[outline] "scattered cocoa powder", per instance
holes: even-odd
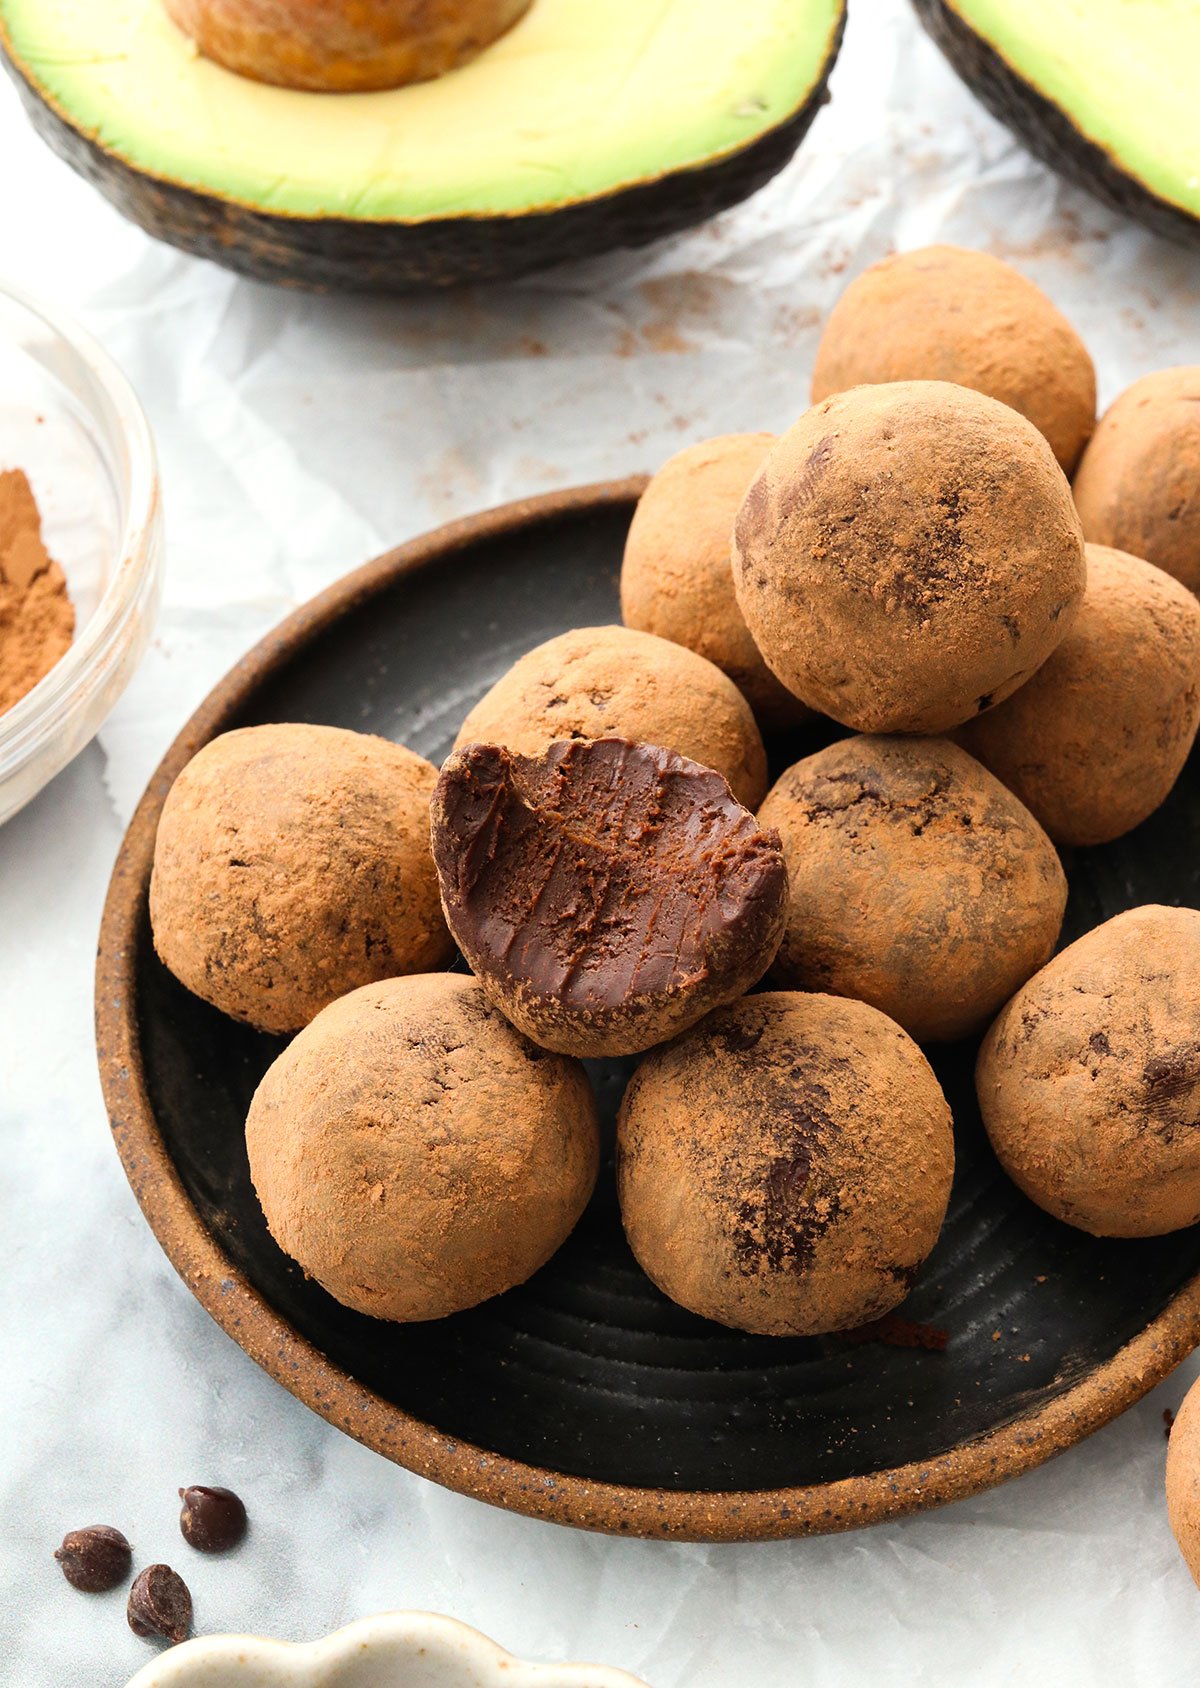
[[[0,714],[10,709],[42,679],[70,647],[75,627],[75,617],[62,568],[49,556],[42,541],[40,513],[27,477],[20,469],[0,473]]]
[[[941,1353],[947,1350],[950,1334],[945,1328],[922,1322],[908,1320],[891,1313],[879,1319],[837,1335],[837,1340],[841,1345],[856,1346],[869,1343],[878,1343],[889,1347],[915,1349]]]

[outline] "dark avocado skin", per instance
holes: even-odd
[[[401,294],[477,282],[508,280],[564,261],[593,256],[620,247],[640,247],[699,224],[753,195],[788,164],[828,95],[827,83],[844,35],[845,5],[821,74],[804,104],[791,117],[737,152],[707,164],[670,173],[591,200],[544,211],[399,223],[332,218],[310,219],[266,213],[144,173],[84,136],[46,99],[8,52],[0,30],[0,56],[14,79],[33,125],[56,153],[104,194],[123,214],[156,237],[253,278],[309,290]]]
[[[1015,72],[1002,56],[976,34],[947,0],[913,0],[914,9],[923,25],[953,67],[985,107],[1017,136],[1036,157],[1114,210],[1127,215],[1157,233],[1184,244],[1200,245],[1200,219],[1160,198],[1135,176],[1125,171],[1111,155],[1079,132],[1066,113]]]

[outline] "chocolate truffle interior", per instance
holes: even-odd
[[[717,948],[727,963],[740,947],[759,949],[786,885],[777,835],[764,833],[717,773],[663,748],[609,739],[555,742],[541,759],[525,757],[492,745],[467,745],[446,763],[434,807],[433,848],[451,926],[475,969],[505,974],[572,1009],[614,1009],[634,997],[668,993],[703,979]]]

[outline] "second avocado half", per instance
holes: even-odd
[[[1200,66],[1200,7],[1192,0],[988,0],[912,0],[927,30],[982,103],[1039,158],[1110,206],[1169,238],[1200,245],[1200,101],[1197,97],[1197,71]]]

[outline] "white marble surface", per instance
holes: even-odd
[[[124,1625],[120,1596],[89,1600],[70,1591],[48,1555],[65,1527],[104,1519],[124,1526],[142,1557],[180,1557],[173,1494],[184,1481],[223,1481],[249,1498],[254,1539],[235,1559],[191,1564],[201,1626],[307,1639],[360,1614],[408,1605],[448,1611],[530,1657],[583,1656],[627,1667],[660,1688],[876,1682],[1155,1685],[1195,1680],[1200,1601],[1173,1549],[1162,1508],[1163,1407],[1177,1405],[1193,1365],[1086,1445],[1011,1486],[938,1514],[832,1540],[746,1548],[655,1545],[587,1537],[495,1512],[405,1474],[336,1433],[266,1378],[207,1318],[176,1278],[134,1206],[109,1141],[92,1055],[91,964],[103,892],[125,820],[170,735],[235,656],[295,603],[366,557],[451,515],[544,487],[651,467],[684,441],[713,431],[787,424],[804,407],[818,321],[848,276],[889,248],[940,236],[985,245],[1021,264],[1067,308],[1096,352],[1106,398],[1143,370],[1200,357],[1198,260],[1120,224],[1028,161],[958,87],[899,0],[861,0],[827,108],[797,162],[766,194],[711,227],[646,255],[607,260],[507,289],[409,305],[318,300],[261,289],[152,243],[121,221],[33,139],[8,88],[0,92],[0,272],[79,312],[143,392],[161,447],[169,514],[170,572],[158,638],[131,690],[97,743],[0,836],[0,1121],[7,1171],[0,1185],[0,1679],[16,1688],[118,1688],[147,1655]]]

